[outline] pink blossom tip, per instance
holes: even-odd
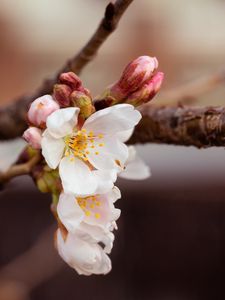
[[[126,102],[135,106],[139,106],[140,105],[148,102],[151,100],[152,100],[159,90],[162,84],[164,76],[164,73],[161,72],[157,72],[157,73],[153,75],[151,79],[143,85],[140,89],[135,92],[130,94],[127,98]]]
[[[38,98],[32,102],[28,112],[28,119],[30,123],[38,127],[42,127],[41,128],[45,127],[45,124],[48,116],[55,111],[59,109],[59,106],[57,102],[53,100],[52,96],[48,95],[44,95],[44,96]]]
[[[82,83],[80,79],[75,73],[71,72],[66,72],[68,73],[62,73],[59,78],[60,83],[67,85],[73,90],[75,90],[79,89],[82,85]]]
[[[120,100],[126,98],[129,94],[138,90],[143,85],[148,81],[150,80],[153,75],[154,71],[158,68],[158,60],[154,57],[145,56],[141,56],[129,63],[125,68],[119,81],[111,87],[111,92],[114,97]]]
[[[41,147],[41,142],[42,134],[41,130],[35,127],[30,127],[24,132],[23,137],[28,143],[32,148],[36,149],[40,149]]]

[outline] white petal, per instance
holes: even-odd
[[[133,133],[134,129],[134,128],[121,132],[117,133],[117,137],[120,141],[125,143],[125,142],[129,140]]]
[[[99,226],[95,226],[82,222],[79,228],[83,233],[87,233],[87,234],[82,236],[82,239],[90,243],[98,243],[100,242],[104,244],[104,252],[109,254],[111,252],[113,245],[114,238],[114,234],[111,232],[103,230],[103,228]],[[80,233],[79,231],[79,235],[81,235]]]
[[[73,128],[75,127],[77,123],[77,119],[80,109],[78,108],[72,107],[68,107],[70,108],[64,108],[57,110],[50,115],[47,119],[47,120],[46,124],[49,132],[53,137],[58,138],[63,137],[71,133],[72,133]]]
[[[75,196],[66,194],[65,193],[61,193],[57,207],[57,212],[60,220],[69,232],[75,232],[75,231],[80,224],[84,218],[85,216],[83,211],[78,204],[76,199]]]
[[[128,148],[127,146],[118,139],[116,138],[105,138],[104,142],[105,144],[103,148],[102,146],[103,152],[104,152],[108,154],[113,158],[113,160],[117,162],[117,166],[118,164],[122,167],[120,168],[123,168],[125,163],[127,160],[129,155]]]
[[[43,133],[43,137],[41,141],[42,153],[47,163],[50,168],[55,169],[58,165],[62,157],[64,151],[65,145],[63,139],[56,139],[49,134],[48,130],[47,130]]]
[[[94,170],[93,173],[94,177],[95,176],[98,186],[97,184],[97,188],[95,194],[103,194],[107,192],[113,188],[114,182],[115,182],[117,178],[117,174],[116,170],[107,170],[103,171],[99,170]]]
[[[150,169],[148,165],[139,157],[138,156],[134,147],[130,146],[129,147],[129,157],[125,170],[120,173],[119,172],[119,177],[132,180],[141,180],[146,179],[151,176]]]
[[[106,152],[101,149],[98,153],[100,154],[96,155],[95,151],[89,151],[89,153],[87,156],[88,160],[91,164],[93,166],[97,169],[100,170],[109,170],[117,168],[115,161],[111,155],[111,153]]]
[[[139,111],[135,110],[133,106],[128,104],[120,104],[98,111],[90,116],[85,122],[83,126],[87,131],[92,131],[96,134],[104,134],[109,135],[116,134],[119,132],[128,130],[133,128],[141,119],[141,115]]]
[[[128,158],[126,162],[126,164],[128,164],[136,159],[137,153],[135,146],[128,146]]]
[[[106,255],[101,247],[97,244],[93,243],[89,243],[81,239],[78,235],[69,233],[67,236],[65,243],[59,230],[57,232],[57,245],[59,253],[64,260],[73,268],[80,274],[86,275],[97,274],[104,274],[108,273],[111,269],[111,262],[107,255]]]
[[[120,141],[120,140],[115,137],[106,137],[103,142],[104,142],[104,146],[100,148],[99,146],[98,151],[98,155],[96,155],[96,151],[97,150],[93,151],[90,149],[88,156],[87,154],[88,159],[93,166],[97,169],[102,170],[116,169],[119,171],[124,168],[124,165],[128,158],[128,150],[127,146]],[[96,140],[95,143],[95,148],[96,150],[98,144],[100,141]]]
[[[118,187],[114,186],[113,189],[112,189],[107,192],[107,196],[110,198],[112,203],[114,203],[119,199],[121,198],[121,193]]]
[[[89,167],[81,160],[77,158],[71,157],[64,157],[61,161],[59,167],[59,172],[62,182],[63,188],[65,193],[71,193],[78,196],[85,196],[93,194],[95,194],[97,187],[97,180],[96,176],[93,176],[93,174]]]

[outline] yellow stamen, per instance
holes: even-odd
[[[99,213],[95,213],[95,218],[98,219],[100,218],[100,214]]]
[[[86,209],[85,214],[88,218],[91,214],[91,212],[87,210]]]

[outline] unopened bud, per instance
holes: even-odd
[[[112,96],[118,100],[121,100],[125,98],[131,93],[137,90],[144,84],[152,77],[153,73],[157,68],[158,66],[158,62],[156,58],[154,57],[145,56],[141,56],[129,63],[124,70],[121,77],[118,82],[116,82],[112,87],[111,85],[110,92],[111,96]]]
[[[41,148],[41,144],[42,134],[41,130],[35,127],[30,127],[24,132],[23,137],[28,143],[31,147],[35,149],[39,149]]]
[[[73,90],[75,90],[79,89],[82,85],[82,83],[80,79],[75,73],[71,72],[66,72],[68,73],[62,73],[59,78],[60,83],[67,85]]]
[[[92,103],[92,99],[88,96],[82,92],[78,91],[74,91],[71,95],[70,97],[72,105],[80,108],[80,112],[79,116],[83,119],[85,120],[86,119],[94,112],[94,108]]]
[[[91,94],[89,90],[88,89],[83,87],[82,85],[78,90],[79,91],[86,95],[87,97],[88,95],[91,99]]]
[[[54,87],[53,92],[53,96],[55,100],[59,103],[60,107],[68,107],[70,104],[70,94],[72,93],[72,89],[67,85],[63,84],[55,84]]]
[[[146,83],[137,91],[128,96],[126,103],[132,104],[134,106],[138,106],[140,105],[148,102],[156,95],[160,88],[163,81],[164,75],[162,72],[158,72]]]
[[[54,194],[60,193],[61,189],[62,189],[59,175],[58,170],[54,170],[50,169],[46,166],[39,166],[39,168],[37,168],[33,171],[32,175],[35,182],[39,190],[44,193],[56,193]]]
[[[55,111],[59,109],[59,106],[57,102],[53,100],[52,96],[48,95],[45,95],[39,98],[38,98],[32,102],[28,112],[28,120],[34,125],[38,127],[45,127],[45,124],[48,116]]]

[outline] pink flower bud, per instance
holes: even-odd
[[[44,127],[46,122],[47,117],[53,112],[59,109],[59,106],[57,102],[53,100],[52,96],[48,95],[41,96],[43,97],[38,98],[32,102],[30,108],[28,112],[28,120],[34,125],[38,127]]]
[[[154,96],[160,89],[164,78],[164,73],[162,72],[158,72],[152,77],[151,81],[153,85],[154,89],[154,94],[155,92]]]
[[[110,89],[110,95],[117,99],[117,100],[121,100],[127,97],[127,95],[137,90],[144,84],[152,77],[153,73],[158,67],[158,62],[156,58],[154,57],[145,56],[141,56],[129,63],[124,70],[121,77],[119,81],[114,84]]]
[[[35,127],[30,127],[24,132],[23,137],[29,144],[32,148],[36,149],[40,149],[41,147],[41,142],[42,134],[41,130]]]
[[[75,90],[79,89],[82,85],[82,83],[80,79],[75,73],[71,72],[66,72],[68,73],[62,73],[59,78],[60,83],[67,85],[73,90]]]
[[[60,107],[68,107],[70,104],[70,94],[72,93],[72,89],[67,85],[63,84],[55,84],[54,87],[53,92],[53,96],[55,100],[59,103]]]
[[[79,91],[86,95],[86,96],[91,97],[91,95],[90,91],[86,88],[85,89],[82,85],[78,90]]]
[[[162,72],[158,72],[147,82],[137,91],[128,96],[126,102],[135,106],[137,106],[148,102],[156,95],[160,88],[163,81],[164,75]]]

